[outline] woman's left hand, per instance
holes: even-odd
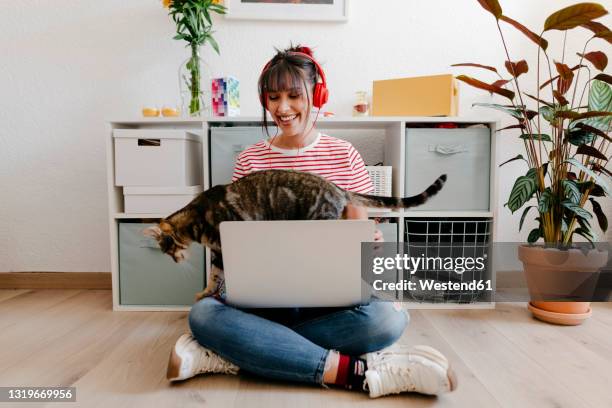
[[[376,229],[374,235],[374,242],[383,242],[385,241],[382,233],[380,230]]]

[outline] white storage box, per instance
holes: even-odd
[[[186,205],[203,191],[202,186],[174,187],[156,187],[126,186],[124,189],[124,209],[125,213],[153,214],[170,214],[182,208]]]
[[[115,185],[120,186],[187,186],[202,185],[202,153],[201,136],[195,131],[172,129],[115,129],[113,133],[115,144]]]
[[[387,197],[392,197],[392,166],[366,166],[366,170],[367,170],[374,186],[374,190],[372,195]]]

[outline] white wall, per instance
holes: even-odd
[[[174,27],[157,0],[62,1],[58,2],[26,0],[14,2],[3,1],[0,17],[0,124],[0,271],[110,271],[107,215],[104,138],[108,136],[107,120],[138,117],[140,108],[146,104],[178,101],[177,68],[188,55],[182,43],[172,40]],[[216,37],[223,53],[218,57],[208,46],[204,54],[213,75],[232,74],[241,80],[242,112],[246,115],[260,114],[255,83],[262,66],[273,54],[273,47],[283,48],[291,42],[311,45],[327,74],[331,96],[327,109],[348,116],[355,90],[370,89],[372,79],[443,73],[466,73],[492,79],[485,71],[449,69],[450,63],[475,62],[502,67],[503,53],[493,18],[473,0],[381,0],[375,1],[353,0],[347,24],[243,21],[216,19]],[[504,13],[539,31],[547,14],[573,2],[564,0],[503,0]],[[513,28],[504,27],[515,60],[524,55],[530,62],[535,60],[535,47]],[[517,230],[517,218],[504,209],[500,210],[499,240],[521,240]],[[463,86],[461,90],[461,114],[496,113],[471,109],[472,102],[492,100],[482,92]],[[504,203],[515,175],[524,171],[517,163],[500,169],[500,203]],[[502,151],[498,160],[511,157],[521,150],[512,133],[500,136]],[[567,60],[571,66],[576,62],[575,52],[586,36],[586,31],[574,32],[568,38]],[[552,42],[552,53],[559,56],[560,42]],[[606,43],[598,42],[593,46],[606,47]]]

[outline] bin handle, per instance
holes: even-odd
[[[429,152],[435,152],[446,155],[450,155],[464,152],[468,151],[467,147],[461,144],[451,145],[443,145],[440,144],[436,145],[429,145]]]

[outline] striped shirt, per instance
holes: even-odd
[[[311,144],[298,150],[289,150],[271,146],[268,141],[262,141],[245,149],[237,158],[232,182],[252,172],[273,169],[289,169],[317,174],[334,183],[338,186],[348,191],[360,193],[369,193],[373,191],[373,185],[360,154],[349,142],[318,133],[316,140]]]

